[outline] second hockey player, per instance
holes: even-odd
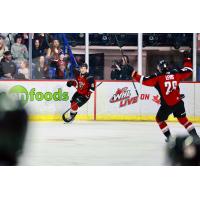
[[[158,73],[156,73],[150,76],[145,77],[140,75],[135,71],[133,71],[132,76],[132,78],[138,82],[142,83],[143,85],[155,87],[158,91],[160,95],[161,105],[158,111],[156,116],[156,120],[160,128],[167,139],[166,140],[167,142],[171,134],[169,128],[166,122],[166,121],[171,113],[172,114],[178,119],[179,123],[183,125],[188,132],[188,133],[194,137],[198,137],[196,130],[192,123],[187,119],[184,103],[182,99],[183,96],[180,93],[179,85],[180,81],[185,79],[191,76],[192,74],[192,70],[191,66],[186,66],[181,69],[176,69],[170,70],[168,64],[165,60],[161,60],[158,65],[157,67]]]

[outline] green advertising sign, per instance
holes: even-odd
[[[68,92],[64,92],[63,93],[62,88],[58,88],[57,91],[53,92],[47,91],[44,93],[40,91],[36,91],[36,88],[32,88],[29,90],[27,90],[24,86],[18,85],[16,85],[11,88],[8,93],[13,97],[21,101],[23,105],[25,105],[30,101],[66,101],[69,99]]]

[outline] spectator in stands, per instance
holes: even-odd
[[[129,60],[128,55],[127,57],[126,55],[122,57],[121,64],[122,62],[121,67],[121,80],[131,80],[131,74],[133,70],[133,67],[129,64]]]
[[[23,33],[22,36],[22,44],[24,44],[27,48],[28,50],[29,44],[29,34],[27,33]]]
[[[112,68],[111,73],[111,80],[120,80],[121,78],[121,68],[119,62],[117,60],[115,60],[113,61],[112,62],[111,70]]]
[[[58,63],[59,56],[62,52],[62,50],[60,46],[60,42],[56,39],[54,39],[50,48],[48,48],[46,57],[47,57],[48,60],[49,58],[51,68],[52,67],[56,67],[57,65],[57,61]]]
[[[17,34],[15,37],[15,43],[12,45],[11,50],[12,55],[14,60],[15,60],[15,61],[18,66],[20,62],[24,60],[27,60],[28,58],[28,52],[27,48],[23,43],[22,45],[22,40],[23,38],[21,34]]]
[[[50,45],[49,42],[49,38],[47,33],[34,33],[33,36],[33,40],[34,40],[38,39],[40,44],[40,48],[44,50],[46,52]]]
[[[36,37],[33,41],[32,53],[33,69],[33,78],[38,79],[48,78],[48,68],[46,64],[45,66],[45,59],[44,54],[45,56],[44,47],[43,49],[42,44],[39,37]]]
[[[1,60],[0,65],[0,77],[4,79],[13,79],[15,77],[16,71],[17,68],[15,63],[12,60],[12,56],[10,51],[6,51],[5,53],[4,51],[4,58]]]
[[[18,75],[21,75],[23,77],[24,75],[24,79],[29,79],[29,75],[28,62],[27,60],[23,60],[21,61],[20,62],[20,63],[18,71]]]
[[[69,72],[68,64],[66,58],[66,57],[62,52],[59,56],[59,58],[56,70],[56,78],[58,79],[62,79],[66,78],[65,76],[69,77],[68,76]]]
[[[1,61],[4,55],[4,52],[8,51],[8,49],[6,45],[5,44],[5,37],[2,35],[0,35],[0,61]]]
[[[1,34],[5,39],[5,44],[8,48],[10,51],[12,44],[14,44],[15,36],[19,33],[1,33]],[[22,44],[26,45],[27,49],[28,48],[29,40],[28,41],[29,35],[28,33],[23,33],[22,35],[21,33],[22,39]]]
[[[48,66],[45,61],[45,57],[44,56],[40,56],[40,57],[38,61],[35,66],[33,73],[35,79],[48,79],[49,77],[49,70]]]
[[[41,56],[44,56],[44,49],[42,49],[40,42],[40,40],[39,39],[35,39],[34,42],[32,50],[32,57],[33,59],[38,58]]]
[[[1,33],[1,35],[5,37],[5,44],[8,48],[10,51],[12,44],[14,44],[14,38],[16,34],[17,33]]]

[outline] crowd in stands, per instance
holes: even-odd
[[[28,64],[28,34],[13,34],[15,33],[9,34],[7,34],[3,33],[5,34],[0,34],[0,79],[30,79],[29,69]]]
[[[29,54],[28,50],[29,46],[29,34],[23,33],[11,34],[1,33],[0,36],[0,79],[62,79],[73,78],[72,68],[70,60],[68,54],[64,52],[63,42],[60,34],[49,34],[45,33],[32,34],[32,65],[30,69],[29,64]]]
[[[73,72],[74,64],[72,63],[70,54],[65,44],[62,33],[57,33],[52,34],[48,33],[36,33],[32,34],[32,43],[29,50],[29,44],[30,42],[28,33],[0,33],[0,79],[63,79],[69,79],[73,78]],[[110,80],[130,80],[133,67],[130,65],[128,56],[122,56],[121,60],[114,60],[111,68]],[[79,65],[84,62],[80,56],[76,55],[75,57],[76,61]],[[197,71],[197,75],[198,81],[200,76],[200,67]],[[31,59],[28,57],[31,49],[32,53]],[[190,60],[186,62],[190,62],[191,66],[192,61]]]
[[[64,48],[62,39],[59,34],[46,34],[42,33],[40,34],[35,34],[34,33],[32,41],[33,41],[32,47],[33,45],[32,52],[33,63],[32,70],[32,77],[35,79],[65,79],[72,78],[73,74],[69,73],[71,72],[71,66],[72,68],[68,54],[64,52]]]

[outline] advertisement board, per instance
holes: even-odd
[[[6,92],[14,98],[20,99],[24,106],[27,110],[31,120],[61,120],[62,113],[70,107],[70,100],[76,90],[74,87],[70,87],[70,88],[66,86],[66,81],[0,81],[0,90]],[[79,112],[79,118],[88,119],[93,115],[93,106],[91,106],[91,110],[87,104],[81,108]],[[90,103],[94,103],[91,100]]]
[[[128,81],[104,81],[91,96],[90,100],[85,105],[80,108],[76,119],[85,120],[135,120],[142,121],[155,120],[155,116],[160,106],[160,96],[156,89],[152,87],[143,86],[136,82],[135,84],[139,94],[138,97],[132,82]],[[28,112],[31,120],[61,120],[62,113],[70,107],[70,100],[76,90],[74,87],[66,87],[66,81],[0,81],[0,90],[6,92],[14,98],[20,99]],[[193,121],[200,122],[200,83],[180,83],[180,92],[185,94],[184,102],[188,117]],[[173,121],[177,120],[170,116],[169,120]],[[102,81],[97,81],[96,84],[97,85]]]
[[[96,90],[96,120],[141,120],[143,121],[154,120],[157,112],[160,106],[160,96],[158,92],[154,87],[150,87],[142,85],[138,83],[135,83],[137,89],[139,94],[138,97],[136,93],[132,82],[128,81],[104,81],[102,85]],[[191,119],[193,121],[199,121],[200,111],[200,104],[198,100],[200,96],[199,97],[200,91],[200,83],[180,83],[180,93],[185,95],[184,101],[187,114]],[[170,115],[169,120],[172,121],[177,121]],[[97,86],[99,83],[97,80]]]

